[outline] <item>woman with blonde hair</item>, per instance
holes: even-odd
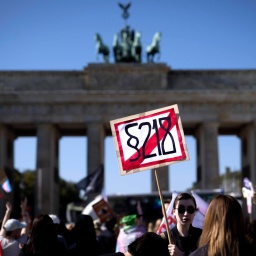
[[[210,203],[204,220],[204,224],[202,234],[199,241],[199,248],[189,256],[246,256],[256,255],[256,248],[246,240],[244,216],[242,210],[240,203],[233,197],[229,195],[218,195]]]

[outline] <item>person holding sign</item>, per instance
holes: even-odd
[[[171,230],[171,238],[172,242],[168,246],[169,252],[171,256],[188,256],[189,254],[197,249],[198,242],[202,232],[202,229],[191,226],[197,210],[197,206],[196,201],[194,197],[188,193],[179,193],[175,199],[173,206],[173,214],[175,218],[177,223]],[[167,231],[166,231],[162,233],[161,232],[160,236],[168,240]]]

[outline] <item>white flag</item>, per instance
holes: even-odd
[[[242,193],[244,198],[246,198],[247,204],[247,210],[248,214],[251,214],[252,212],[252,198],[254,193],[254,189],[251,181],[246,177],[243,179],[244,187],[242,189]]]
[[[209,205],[207,202],[196,193],[193,191],[191,191],[192,196],[195,198],[198,210],[199,211],[197,211],[192,224],[194,227],[203,228],[203,224],[206,212]]]
[[[166,211],[167,219],[169,227],[170,230],[174,225],[175,227],[176,221],[176,220],[173,215],[172,213],[174,201],[177,195],[178,195],[177,192],[173,192],[172,195],[172,199]],[[159,234],[160,234],[167,230],[166,225],[166,224],[164,216],[159,227],[156,233]]]

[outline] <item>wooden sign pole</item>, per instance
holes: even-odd
[[[166,227],[166,229],[168,237],[169,243],[173,243],[170,233],[169,224],[168,226],[168,221],[165,208],[164,205],[161,189],[159,183],[158,177],[157,170],[155,170],[155,176],[157,185],[160,198],[162,207],[162,213],[163,211]]]

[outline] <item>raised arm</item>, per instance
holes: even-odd
[[[0,235],[4,236],[6,232],[5,233],[4,225],[7,221],[8,220],[9,220],[12,209],[12,206],[10,202],[6,202],[6,210],[2,223],[0,233]]]
[[[27,198],[25,197],[26,198],[22,201],[21,202],[21,206],[20,204],[21,209],[21,213],[22,219],[20,220],[24,222],[28,225],[26,227],[21,230],[21,235],[24,234],[28,235],[29,227],[29,216],[26,209],[27,209]]]

